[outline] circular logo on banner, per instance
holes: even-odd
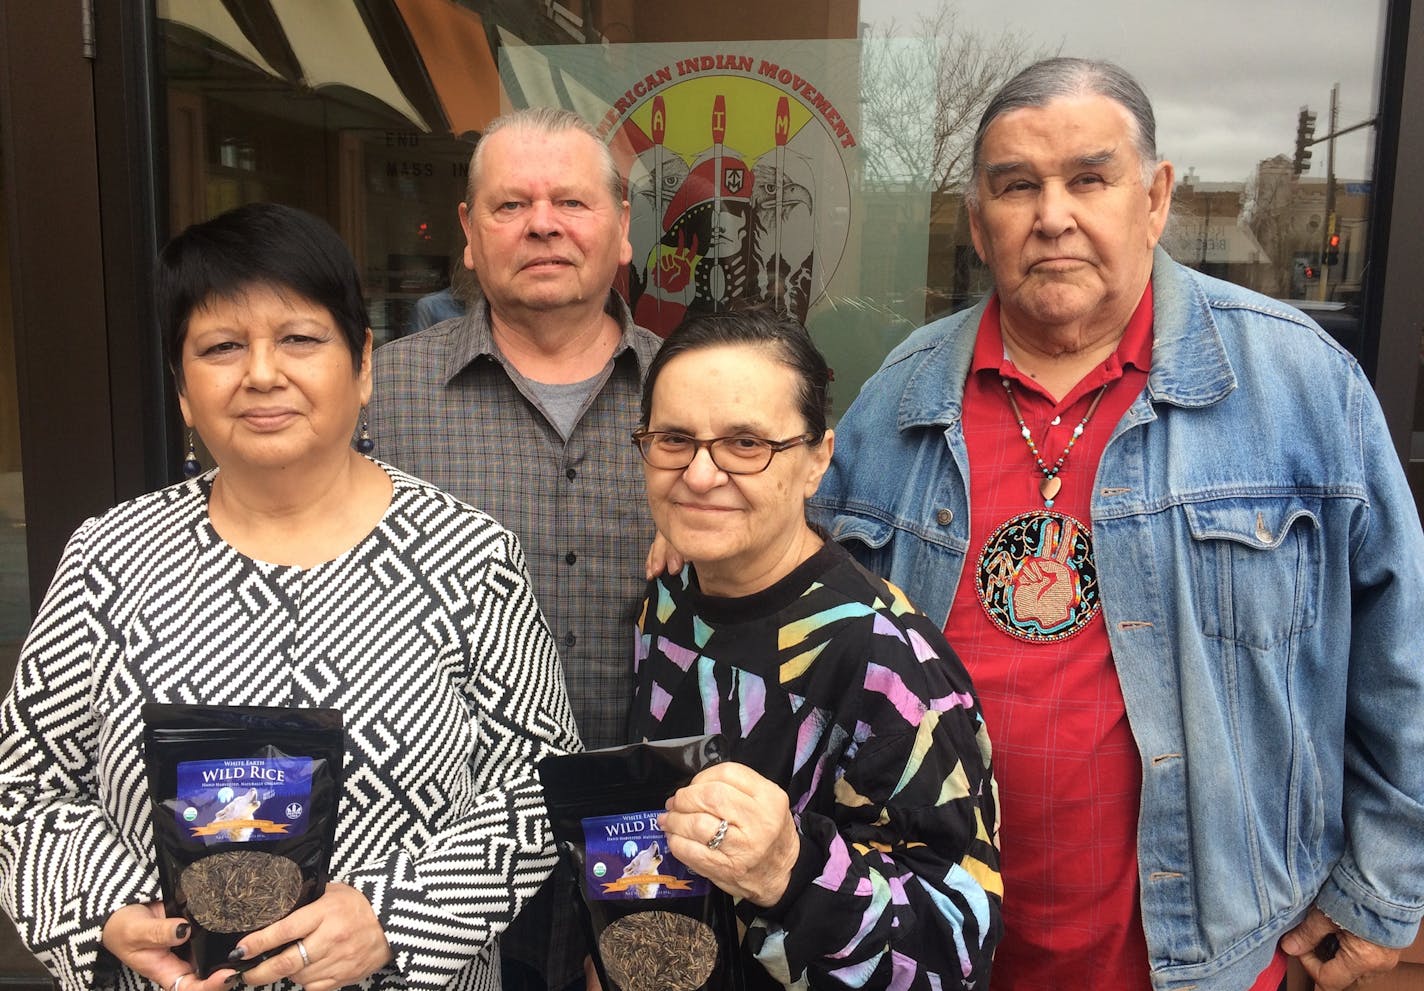
[[[1010,635],[1030,642],[1052,642],[1072,636],[1085,627],[1100,610],[1100,592],[1093,558],[1090,527],[1069,515],[1047,511],[1020,514],[1001,525],[987,540],[974,571],[980,601],[993,624]]]
[[[821,295],[844,253],[849,233],[849,177],[840,153],[844,142],[822,111],[804,102],[802,91],[778,86],[778,78],[709,72],[669,83],[627,108],[609,132],[609,143],[627,180],[633,255],[627,271],[626,295],[637,323],[665,337],[691,311],[716,311],[739,299],[769,302],[805,322],[809,308]]]

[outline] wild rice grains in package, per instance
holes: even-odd
[[[271,954],[232,963],[227,957],[245,935],[274,923],[324,893],[336,825],[344,748],[341,714],[334,709],[144,704],[145,750],[156,852],[166,914],[187,917],[193,925],[191,938],[178,952],[187,953],[200,979],[222,966],[246,970]]]
[[[726,748],[721,736],[699,736],[546,758],[538,765],[556,843],[576,885],[597,972],[606,991],[738,991],[744,987],[731,897],[673,858],[657,822],[667,799],[703,768],[721,760]]]

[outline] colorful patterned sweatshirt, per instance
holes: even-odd
[[[800,853],[784,898],[767,910],[743,901],[737,910],[748,931],[743,943],[749,987],[987,989],[992,953],[1002,930],[991,746],[968,675],[940,633],[896,588],[857,565],[837,544],[829,543],[777,584],[752,596],[730,599],[701,594],[692,568],[651,583],[640,621],[637,666],[638,689],[630,723],[634,739],[662,739],[720,731],[732,741],[731,756],[785,788],[801,838]]]

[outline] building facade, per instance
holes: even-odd
[[[1113,58],[1141,78],[1159,113],[1159,149],[1178,166],[1175,215],[1164,242],[1179,261],[1307,308],[1370,373],[1418,500],[1424,505],[1424,238],[1424,184],[1413,180],[1424,157],[1424,0],[1242,4],[1220,0],[1157,9],[1113,0],[1066,6],[1031,0],[1005,11],[947,0],[809,0],[787,5],[738,0],[696,5],[626,0],[81,0],[56,4],[0,0],[0,683],[8,684],[20,643],[69,534],[86,516],[177,478],[184,439],[148,293],[156,248],[185,225],[254,199],[283,201],[326,217],[351,245],[364,276],[377,343],[411,332],[418,299],[451,286],[466,294],[457,211],[472,146],[491,117],[513,106],[556,104],[581,112],[604,133],[627,179],[636,255],[618,284],[645,325],[666,332],[686,311],[751,297],[783,305],[805,321],[835,369],[838,411],[894,344],[925,319],[964,306],[988,289],[988,274],[974,259],[962,202],[969,138],[988,93],[1031,58],[1056,52]],[[45,981],[0,923],[0,984]],[[661,292],[651,270],[685,263],[690,243],[702,246],[680,294]]]

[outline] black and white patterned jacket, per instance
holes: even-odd
[[[497,988],[496,938],[555,865],[544,804],[534,768],[538,758],[579,748],[554,644],[532,594],[519,541],[489,517],[420,481],[388,467],[394,486],[391,505],[375,530],[342,556],[310,569],[271,565],[242,556],[219,538],[207,516],[213,473],[135,499],[83,524],[72,538],[22,652],[14,686],[0,709],[0,900],[29,946],[66,989],[94,987],[103,922],[121,905],[158,899],[139,713],[143,701],[330,707],[343,710],[346,727],[345,783],[331,873],[370,899],[396,957],[363,984],[367,988]],[[119,989],[148,988],[150,981],[119,967]]]

